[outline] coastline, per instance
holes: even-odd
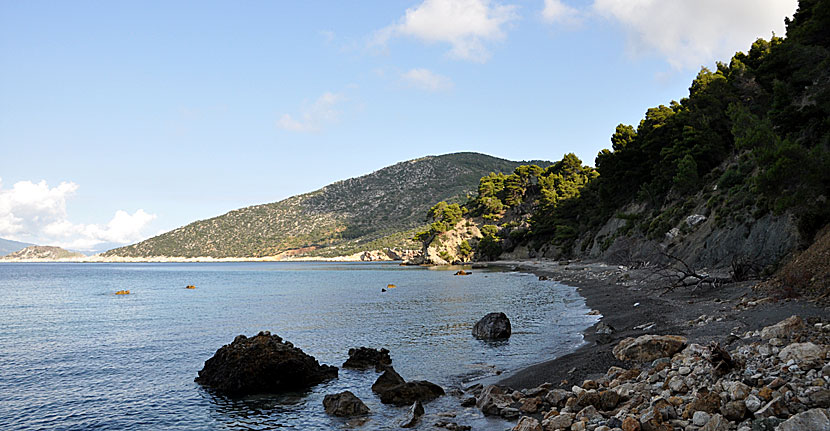
[[[574,286],[584,298],[588,307],[599,312],[602,319],[582,333],[586,343],[574,352],[504,374],[494,383],[518,390],[534,388],[545,383],[568,388],[605,374],[611,366],[626,366],[623,362],[615,358],[611,351],[622,339],[648,334],[685,336],[692,342],[705,345],[713,340],[725,348],[731,349],[742,343],[741,334],[774,324],[792,315],[804,317],[826,317],[830,312],[827,308],[802,299],[777,300],[767,296],[766,292],[753,289],[755,282],[736,283],[719,287],[679,288],[671,291],[654,284],[651,271],[645,269],[633,270],[623,267],[588,261],[569,262],[564,265],[554,261],[534,260],[530,261],[495,261],[488,265],[511,268]],[[612,334],[597,334],[597,328],[602,324],[612,326]]]

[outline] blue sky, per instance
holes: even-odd
[[[275,201],[415,157],[461,151],[476,151],[511,159],[558,159],[572,151],[590,165],[618,123],[636,124],[647,108],[685,96],[696,71],[747,47],[755,38],[784,33],[783,18],[796,10],[794,0],[513,0],[386,0],[369,2],[39,2],[0,2],[0,237],[87,250],[131,242],[240,207]]]

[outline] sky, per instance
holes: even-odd
[[[273,202],[412,158],[470,150],[514,160],[557,160],[570,151],[590,165],[620,122],[636,125],[648,108],[687,96],[690,83],[699,70],[747,49],[756,38],[785,34],[784,19],[796,10],[796,0],[507,0],[247,1],[69,2],[0,0],[0,238],[88,251],[132,243],[198,220],[250,205]]]

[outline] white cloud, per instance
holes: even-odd
[[[581,13],[575,8],[567,5],[560,0],[545,0],[542,12],[542,16],[545,21],[552,23],[559,23],[569,25],[573,25],[578,24],[581,20]]]
[[[784,34],[784,17],[793,15],[798,0],[595,0],[593,8],[598,14],[618,21],[627,33],[630,50],[636,55],[654,51],[664,56],[674,69],[695,68],[720,60],[726,61],[737,51],[746,51],[754,40],[759,37],[769,38],[773,31],[780,36]]]
[[[106,225],[86,224],[75,224],[69,220],[66,209],[66,201],[78,190],[78,185],[71,182],[63,182],[52,188],[44,180],[37,183],[26,181],[17,182],[9,189],[4,189],[0,180],[0,237],[44,245],[55,245],[67,248],[82,250],[93,250],[98,244],[109,243],[127,244],[142,239],[145,227],[157,217],[140,209],[131,214],[121,210],[116,211],[115,215]]]
[[[420,89],[432,92],[443,91],[452,89],[454,85],[451,79],[424,68],[415,68],[401,74],[401,78],[409,85]]]
[[[340,112],[336,106],[345,99],[342,95],[335,93],[327,92],[320,96],[312,105],[301,108],[301,112],[297,118],[289,114],[284,114],[277,120],[277,126],[285,130],[300,132],[308,132],[320,130],[324,126],[336,122],[339,118]]]
[[[490,0],[425,0],[420,5],[406,10],[405,14],[397,23],[379,30],[373,40],[373,44],[384,45],[392,38],[401,36],[414,37],[428,43],[449,43],[452,47],[449,53],[452,57],[479,62],[483,62],[489,59],[490,54],[484,44],[485,41],[494,41],[503,39],[505,35],[503,27],[518,17],[514,5],[502,5]]]

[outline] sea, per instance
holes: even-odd
[[[393,263],[230,262],[225,263],[0,263],[0,430],[395,430],[408,408],[383,405],[370,389],[379,373],[341,369],[338,378],[298,393],[227,398],[193,382],[207,359],[241,333],[251,337],[264,329],[284,338],[325,364],[341,366],[352,347],[389,348],[395,369],[407,380],[427,380],[443,386],[449,394],[425,405],[426,413],[416,429],[430,429],[439,419],[472,426],[474,430],[506,430],[512,423],[482,416],[476,408],[461,408],[457,390],[572,351],[583,343],[581,332],[596,321],[575,288],[553,281],[540,281],[535,275],[506,270],[472,269],[469,276],[454,276],[458,267],[438,268],[403,266]],[[346,419],[327,416],[321,403],[324,395],[349,390],[365,402],[372,412],[364,418]],[[508,341],[486,342],[470,336],[474,323],[489,312],[504,312],[511,320],[513,332]],[[129,295],[114,295],[118,290],[130,290]]]

